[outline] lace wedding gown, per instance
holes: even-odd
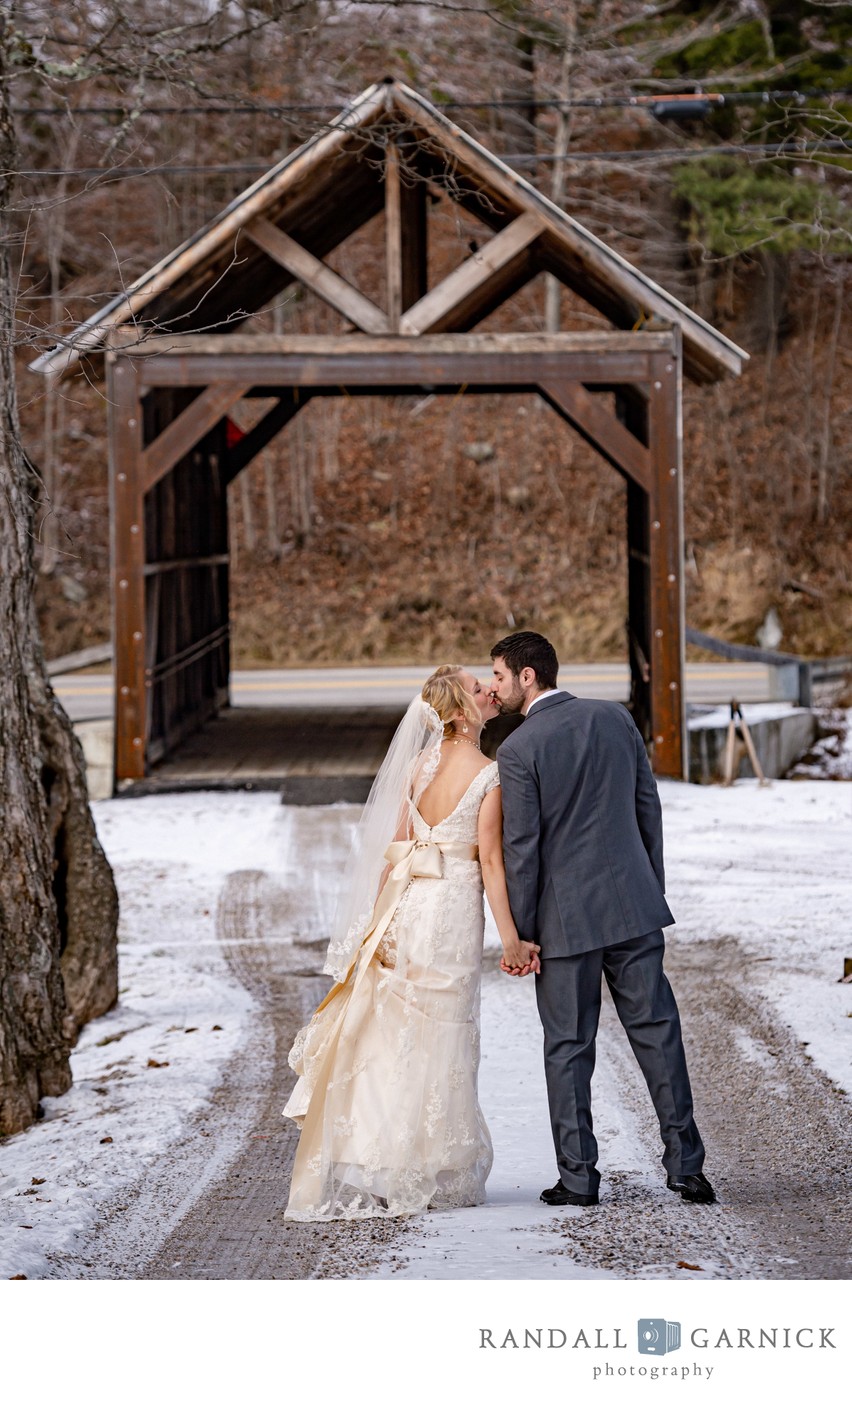
[[[410,803],[413,839],[390,848],[397,863],[383,895],[395,884],[402,895],[387,919],[376,921],[382,899],[347,980],[335,986],[294,1044],[289,1063],[300,1076],[284,1114],[302,1125],[285,1219],[309,1221],[407,1215],[428,1209],[480,1205],[492,1160],[491,1141],[478,1101],[480,975],[484,925],[482,876],[475,849],[479,809],[487,793],[499,783],[496,763],[482,768],[450,815],[431,828]]]

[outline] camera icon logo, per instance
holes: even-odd
[[[643,1354],[661,1356],[680,1347],[681,1343],[681,1324],[677,1322],[670,1322],[663,1319],[638,1319],[638,1351]]]

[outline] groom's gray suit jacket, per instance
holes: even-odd
[[[521,937],[539,942],[542,958],[574,955],[642,936],[674,922],[665,899],[661,812],[657,790],[641,735],[627,710],[620,703],[576,698],[568,692],[548,697],[531,709],[525,722],[508,737],[497,752],[504,811],[504,853],[510,905]]]

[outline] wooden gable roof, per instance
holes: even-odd
[[[407,85],[391,80],[370,86],[340,116],[249,187],[210,222],[31,365],[33,371],[55,375],[101,353],[121,328],[172,334],[236,329],[290,283],[301,279],[341,311],[361,332],[409,334],[467,331],[538,272],[550,272],[608,318],[616,328],[630,329],[653,322],[681,328],[685,371],[696,382],[711,382],[742,370],[747,354],[551,201]],[[495,232],[492,241],[440,283],[391,319],[326,265],[323,258],[384,208],[389,149],[399,154],[405,180],[433,182]]]

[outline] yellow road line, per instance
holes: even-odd
[[[314,678],[297,681],[254,681],[231,678],[231,688],[236,692],[272,693],[277,692],[286,693],[326,691],[330,692],[357,689],[417,688],[422,685],[423,678],[419,676],[406,678],[356,678],[330,681]],[[630,680],[626,669],[614,669],[606,674],[574,672],[565,677],[565,685],[578,684],[618,684]],[[60,697],[100,697],[113,695],[113,685],[78,686],[65,684],[54,687]],[[687,667],[685,680],[712,679],[720,675],[720,669],[701,664]],[[743,670],[725,673],[740,682],[765,680],[765,671]]]

